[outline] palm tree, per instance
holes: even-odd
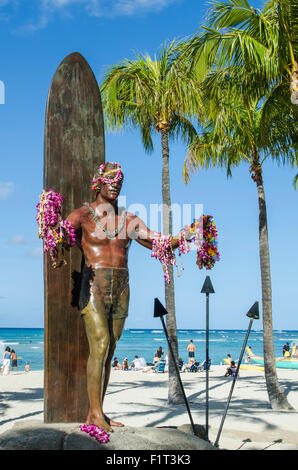
[[[183,170],[185,182],[189,181],[190,175],[193,171],[201,167],[216,166],[226,166],[229,177],[233,167],[245,162],[249,162],[249,171],[257,189],[259,213],[259,251],[262,287],[263,339],[265,376],[269,400],[273,409],[292,409],[279,385],[276,370],[274,355],[272,313],[271,277],[266,204],[263,174],[263,165],[268,156],[279,162],[291,164],[297,163],[298,149],[295,126],[295,113],[282,106],[272,108],[270,101],[271,97],[265,97],[262,101],[244,98],[239,87],[235,85],[216,95],[211,94],[205,89],[206,96],[203,103],[210,119],[205,123],[201,134],[196,137],[191,145]]]
[[[189,62],[190,69],[197,69],[201,63],[205,68],[206,77],[201,87],[202,91],[205,96],[204,105],[209,117],[202,134],[193,144],[184,167],[184,177],[186,181],[193,170],[203,165],[227,165],[229,175],[232,167],[243,161],[249,162],[251,175],[257,186],[259,207],[259,244],[262,290],[265,373],[269,398],[272,407],[278,409],[290,407],[278,384],[274,358],[272,322],[271,280],[267,220],[262,168],[264,162],[269,156],[283,164],[297,165],[297,107],[289,98],[289,89],[294,92],[293,83],[297,66],[297,12],[298,0],[268,0],[263,11],[254,9],[247,0],[228,0],[221,2],[213,1],[206,27],[201,35],[196,35],[182,46],[184,58]]]
[[[163,234],[172,234],[172,223],[169,162],[169,140],[180,136],[188,146],[196,133],[196,132],[189,118],[197,104],[197,99],[196,85],[190,75],[186,76],[176,57],[176,51],[178,43],[174,42],[164,45],[153,59],[148,55],[137,54],[136,60],[126,60],[110,68],[105,75],[101,88],[103,100],[105,117],[109,127],[113,129],[131,126],[140,130],[145,151],[149,152],[153,151],[152,133],[157,131],[161,136],[162,159],[163,163],[162,170]],[[170,284],[165,283],[165,295],[167,314],[167,328],[176,358],[178,359],[178,350],[177,331],[175,311],[175,301],[173,267],[169,266]],[[175,371],[174,365],[169,357],[169,384],[168,403],[183,403],[183,398]]]
[[[213,0],[212,5],[207,21],[207,27],[202,27],[204,34],[196,35],[189,42],[188,46],[194,63],[203,56],[207,57],[206,63],[209,67],[213,67],[215,62],[220,70],[228,70],[236,72],[236,76],[241,79],[243,89],[250,97],[252,93],[263,94],[274,88],[274,97],[286,94],[289,100],[289,90],[291,94],[291,102],[298,105],[298,0],[267,0],[263,11],[253,8],[247,0],[227,0],[222,2]],[[220,83],[225,77],[217,73],[216,78]]]

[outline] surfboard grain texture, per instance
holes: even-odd
[[[94,195],[91,189],[91,182],[97,166],[105,161],[104,122],[99,87],[92,71],[85,59],[78,53],[72,53],[63,60],[56,71],[50,86],[46,109],[44,148],[44,186],[46,190],[52,189],[63,195],[63,215],[64,220],[72,210],[81,206],[84,201],[93,201]],[[80,283],[83,258],[79,247],[73,247],[67,255],[67,265],[59,269],[53,269],[48,255],[44,255],[45,311],[45,346],[44,419],[45,423],[60,422],[85,422],[88,409],[88,401],[86,379],[86,365],[89,352],[88,344],[78,306]]]

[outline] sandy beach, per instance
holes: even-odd
[[[219,443],[220,448],[232,450],[298,450],[298,370],[286,370],[278,369],[279,382],[287,394],[288,400],[296,411],[273,412],[269,405],[263,372],[242,370],[235,386],[231,402]],[[110,383],[105,402],[105,412],[112,418],[122,421],[125,425],[137,427],[150,426],[158,427],[167,426],[176,426],[189,423],[189,418],[184,405],[175,406],[167,404],[168,374],[145,373],[141,371],[112,371]],[[0,376],[0,434],[12,428],[14,424],[31,420],[43,422],[43,371],[31,371],[27,373],[21,371],[5,376]],[[209,438],[212,443],[215,441],[233,379],[223,377],[226,366],[212,366],[209,376]],[[194,423],[205,425],[205,372],[185,373],[181,375]]]

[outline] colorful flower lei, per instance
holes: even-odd
[[[110,183],[110,184],[121,181],[123,178],[123,173],[120,164],[119,164],[115,162],[107,162],[103,164],[101,164],[98,168],[98,175],[93,177],[92,184],[92,190],[98,192],[100,192],[101,186],[103,184]],[[111,168],[111,170],[117,169],[117,172],[115,177],[111,179],[104,176],[105,172],[106,174],[106,169],[107,165],[111,165],[116,168]]]
[[[212,269],[216,261],[219,261],[220,255],[218,249],[218,243],[216,240],[218,234],[215,223],[212,216],[208,215],[203,216],[203,242],[197,250],[197,264],[201,270],[204,266],[208,270]]]
[[[43,239],[44,243],[44,252],[49,252],[52,262],[54,268],[61,266],[61,264],[66,264],[66,260],[64,258],[64,248],[75,246],[76,236],[74,226],[68,221],[62,219],[61,211],[63,199],[62,195],[50,189],[49,191],[44,191],[41,193],[39,202],[37,205],[37,214],[36,218],[38,226],[38,237]]]
[[[92,437],[93,437],[100,443],[105,443],[109,442],[110,434],[106,432],[103,428],[99,428],[98,426],[93,424],[89,425],[84,424],[80,426],[80,430],[87,433],[88,434]]]
[[[205,216],[204,215],[190,226],[185,226],[184,229],[179,232],[179,238],[178,245],[179,255],[188,253],[190,251],[192,241],[197,248],[197,263],[200,270],[204,267],[208,270],[212,269],[216,261],[218,261],[220,257],[217,246],[218,244],[216,240],[218,234],[212,216],[209,215]],[[172,248],[171,242],[172,238],[171,236],[163,236],[160,232],[156,232],[152,240],[152,249],[151,256],[159,260],[162,264],[165,279],[167,283],[170,283],[168,268],[170,264],[177,266],[176,258]],[[184,269],[182,265],[181,271]],[[177,274],[180,276],[181,272]]]

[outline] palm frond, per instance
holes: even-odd
[[[260,13],[252,7],[247,0],[229,0],[224,2],[212,1],[210,9],[207,20],[207,23],[210,27],[219,29],[226,28],[242,26],[244,27],[249,24],[257,20],[258,22],[260,19]]]
[[[103,106],[108,129],[114,129],[132,126],[140,129],[144,146],[147,151],[152,151],[153,145],[151,134],[155,128],[158,129],[158,123],[167,123],[170,130],[170,136],[179,135],[188,143],[194,132],[194,126],[190,126],[189,117],[200,114],[200,101],[197,78],[180,58],[180,42],[175,40],[171,42],[163,44],[155,56],[151,57],[147,54],[137,53],[134,60],[125,59],[120,63],[109,68],[106,73],[101,87]]]

